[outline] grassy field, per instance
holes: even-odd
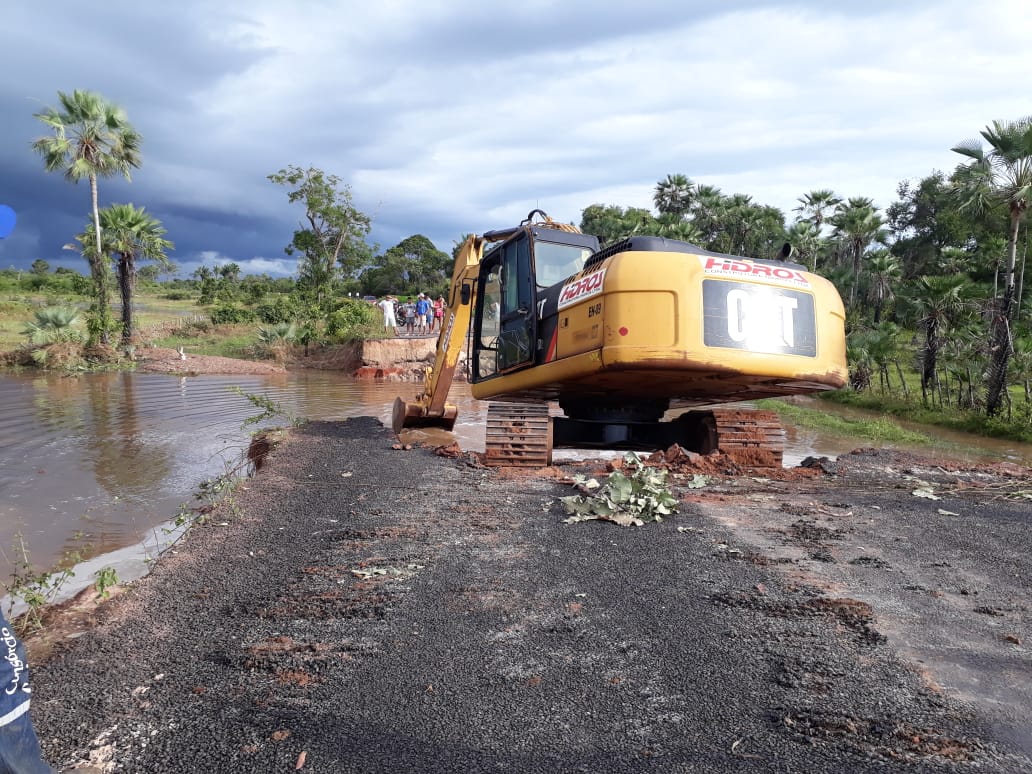
[[[227,325],[208,328],[208,330],[188,329],[181,333],[154,339],[153,344],[160,347],[177,348],[181,346],[190,354],[201,355],[211,355],[235,358],[250,358],[253,354],[252,350],[257,338],[253,325]]]
[[[10,351],[26,340],[22,332],[27,322],[34,319],[35,310],[49,306],[69,306],[85,310],[89,302],[81,296],[47,293],[41,294],[23,292],[0,292],[0,351]],[[198,306],[193,299],[173,300],[162,297],[162,293],[149,288],[141,288],[133,302],[138,328],[145,329],[171,320],[188,319],[193,316],[204,316],[205,310]],[[112,315],[119,320],[121,313],[121,305],[115,302],[112,306]]]

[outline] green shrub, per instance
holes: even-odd
[[[326,334],[331,340],[342,341],[369,338],[381,332],[382,328],[382,315],[376,307],[361,301],[353,300],[344,300],[342,305],[329,315],[326,322]]]
[[[253,310],[240,306],[224,304],[216,306],[210,314],[211,322],[216,325],[227,324],[235,324],[250,323],[255,321],[255,314]]]
[[[178,301],[191,299],[193,294],[187,291],[178,290],[174,290],[166,293],[161,297],[167,300]]]
[[[258,330],[258,338],[259,342],[268,345],[279,343],[291,343],[295,342],[298,336],[298,327],[296,323],[276,323],[269,326],[261,326]]]
[[[300,307],[294,300],[287,296],[280,295],[273,300],[258,305],[254,310],[258,321],[269,325],[283,323],[289,323],[298,319],[300,315]]]
[[[35,320],[27,322],[22,332],[33,345],[44,345],[62,342],[78,342],[83,340],[82,333],[76,327],[81,320],[82,316],[80,311],[70,307],[52,306],[37,310],[35,314]]]
[[[93,288],[93,284],[90,278],[77,273],[70,275],[70,284],[73,292],[80,295],[88,295],[92,293]]]

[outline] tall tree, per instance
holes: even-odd
[[[816,271],[818,255],[820,251],[821,241],[819,230],[812,222],[801,220],[788,227],[785,233],[787,241],[792,245],[798,256],[798,261],[805,264],[809,264],[811,271]]]
[[[694,183],[686,176],[682,174],[668,174],[666,178],[658,182],[655,188],[653,199],[656,208],[661,215],[667,215],[683,217],[689,212],[692,203],[694,192]]]
[[[1008,218],[1007,258],[1003,295],[995,300],[990,333],[990,362],[986,387],[986,411],[991,417],[999,411],[1006,388],[1008,364],[1013,350],[1011,323],[1015,293],[1015,271],[1019,230],[1032,196],[1032,116],[1011,122],[995,121],[980,133],[988,148],[977,140],[970,140],[951,149],[971,160],[958,168],[955,178],[965,208],[987,213],[1004,210]]]
[[[32,147],[42,157],[47,171],[62,171],[72,183],[86,178],[90,185],[95,240],[92,250],[84,250],[84,255],[89,262],[96,289],[96,313],[97,317],[90,334],[95,334],[106,344],[108,340],[109,312],[99,209],[98,178],[121,174],[130,180],[130,169],[140,167],[141,137],[131,125],[122,109],[99,94],[83,90],[75,90],[70,94],[58,92],[61,109],[48,108],[34,115],[53,132],[52,136],[40,137],[33,141]]]
[[[941,172],[936,171],[914,184],[903,180],[897,187],[897,200],[886,209],[887,224],[892,237],[891,251],[900,259],[904,277],[909,279],[936,271],[944,251],[952,246],[965,245],[973,236],[981,243],[984,229],[979,219],[960,211],[953,186]]]
[[[671,239],[674,239],[694,244],[700,244],[702,240],[702,234],[691,221],[685,220],[678,216],[664,215],[656,220],[656,235]]]
[[[799,213],[799,220],[806,221],[812,223],[820,233],[823,224],[829,216],[842,201],[834,192],[828,189],[815,189],[796,200],[800,203],[793,211]]]
[[[626,209],[615,205],[591,204],[583,210],[580,226],[582,232],[596,236],[603,247],[635,234],[652,234],[656,232],[656,220],[647,209],[630,207]]]
[[[719,233],[721,214],[724,208],[724,197],[720,189],[711,185],[697,185],[691,211],[691,218],[693,223],[703,236],[699,243],[711,250],[716,247],[714,243]]]
[[[432,296],[445,295],[449,283],[453,258],[449,254],[439,250],[427,237],[418,234],[406,238],[373,260],[373,265],[361,273],[360,281],[363,292],[379,296],[391,293],[408,295],[425,292]]]
[[[868,261],[868,299],[874,303],[874,310],[873,321],[876,326],[881,322],[881,313],[885,302],[893,299],[895,295],[895,288],[900,278],[900,266],[898,260],[887,250],[883,249],[872,253]]]
[[[169,262],[165,251],[175,248],[173,243],[164,238],[166,231],[158,220],[146,212],[143,207],[138,208],[131,204],[114,204],[101,210],[99,215],[102,231],[102,249],[105,255],[117,255],[116,267],[122,307],[122,345],[128,347],[136,333],[132,302],[135,287],[137,262],[148,259],[164,265]],[[91,223],[78,239],[85,244],[94,238]]]
[[[956,318],[966,305],[965,290],[967,283],[966,277],[955,275],[950,276],[923,276],[919,278],[917,286],[913,291],[912,301],[918,311],[925,334],[925,342],[922,355],[921,387],[923,395],[938,385],[937,368],[939,355],[945,335],[954,324]]]
[[[855,301],[855,290],[858,284],[863,255],[871,243],[884,242],[887,236],[884,230],[884,220],[878,213],[871,200],[865,197],[857,197],[840,204],[829,220],[835,228],[835,235],[840,239],[851,262],[853,274],[853,288],[851,292],[851,303]]]
[[[289,188],[288,199],[290,203],[302,203],[305,213],[290,243],[285,249],[287,255],[299,255],[299,285],[309,292],[317,304],[328,302],[333,283],[343,276],[350,277],[371,258],[371,250],[365,240],[371,228],[370,218],[354,206],[351,189],[338,177],[313,167],[304,169],[292,165],[267,177],[272,182]]]

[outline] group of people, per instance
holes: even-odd
[[[443,319],[445,310],[445,302],[442,296],[433,301],[424,293],[420,293],[416,299],[403,302],[393,295],[387,295],[375,304],[383,311],[385,332],[397,337],[404,334],[413,335],[429,335],[439,329]]]

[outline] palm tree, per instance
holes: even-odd
[[[902,330],[892,322],[883,322],[866,332],[866,349],[872,362],[877,368],[879,375],[879,383],[886,389],[890,387],[890,381],[888,369],[889,363],[894,362],[900,352],[899,338]],[[905,389],[905,383],[900,387]]]
[[[870,338],[869,331],[855,331],[847,335],[847,344],[846,351],[849,374],[849,384],[855,392],[861,392],[868,388],[871,382],[872,364],[871,355],[869,349]]]
[[[806,263],[808,258],[812,271],[816,272],[817,257],[821,243],[819,230],[816,225],[808,221],[800,220],[790,226],[786,231],[786,239],[793,247],[798,255],[799,262]]]
[[[724,198],[719,188],[711,185],[697,185],[691,208],[691,219],[703,236],[701,244],[709,249],[713,249]]]
[[[52,130],[53,134],[33,140],[32,147],[43,159],[47,171],[63,171],[67,179],[75,183],[86,177],[90,185],[95,240],[92,251],[84,250],[84,255],[89,261],[97,295],[98,335],[105,344],[108,340],[107,322],[108,318],[107,295],[103,259],[97,178],[122,174],[130,180],[130,169],[140,167],[140,136],[129,123],[123,110],[95,92],[76,90],[69,94],[57,92],[62,110],[48,108],[34,116]]]
[[[694,193],[694,183],[686,176],[682,174],[672,174],[657,183],[653,199],[655,206],[661,215],[671,215],[682,217],[687,214],[691,207]]]
[[[945,334],[952,325],[960,311],[964,309],[966,301],[964,292],[968,284],[968,277],[961,275],[948,276],[923,276],[919,278],[913,301],[920,314],[920,320],[925,332],[925,345],[923,350],[921,384],[923,393],[937,385],[937,372],[938,358]]]
[[[71,307],[54,306],[36,310],[35,315],[35,320],[27,322],[22,332],[33,345],[45,345],[54,343],[79,340],[80,334],[74,329],[81,318],[79,310]]]
[[[1006,271],[1003,297],[996,299],[991,322],[990,345],[991,353],[986,386],[986,411],[991,417],[999,411],[1006,386],[1008,364],[1013,348],[1010,326],[1015,289],[1015,270],[1019,229],[1032,197],[1032,116],[1011,122],[996,121],[980,133],[989,146],[987,151],[979,140],[971,140],[954,147],[953,151],[972,160],[958,168],[955,179],[963,207],[981,214],[1005,209],[1009,218]]]
[[[135,288],[136,265],[139,260],[153,260],[165,265],[170,263],[165,251],[174,248],[174,244],[163,237],[166,231],[158,220],[147,213],[143,207],[137,208],[131,204],[114,204],[100,211],[99,215],[103,236],[102,247],[105,255],[114,254],[118,256],[117,271],[122,307],[122,345],[129,346],[135,333],[132,303],[132,295]],[[79,238],[84,243],[90,240],[92,227],[91,223]]]
[[[702,240],[702,234],[694,224],[690,221],[681,220],[674,216],[664,215],[656,220],[657,235],[667,238],[674,239],[698,245]]]
[[[834,225],[836,236],[842,241],[846,252],[851,258],[854,281],[850,302],[855,303],[855,290],[859,277],[863,254],[869,245],[875,242],[885,242],[886,234],[884,229],[885,221],[878,213],[871,200],[862,197],[858,197],[838,206],[836,212],[828,221]]]
[[[874,312],[873,321],[876,326],[881,320],[881,313],[884,302],[892,300],[895,296],[894,288],[900,282],[901,272],[899,261],[886,250],[880,250],[871,254],[868,260],[868,299],[874,303]]]
[[[819,189],[812,191],[797,199],[801,204],[793,210],[801,214],[799,220],[812,223],[816,228],[819,235],[822,226],[828,215],[843,201],[835,195],[833,191],[826,189]]]

